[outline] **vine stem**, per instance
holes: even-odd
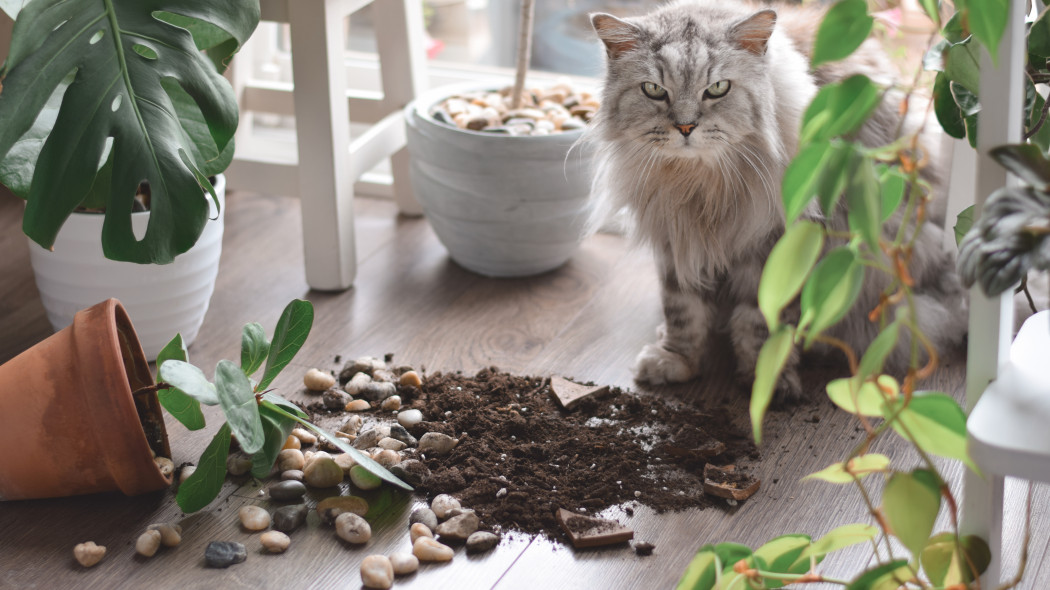
[[[156,392],[160,390],[172,388],[173,386],[165,382],[158,382],[158,383],[141,388],[132,392],[133,397],[144,393]]]

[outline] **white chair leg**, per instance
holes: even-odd
[[[299,183],[307,283],[316,290],[342,290],[352,285],[356,272],[356,256],[353,217],[353,181],[349,164],[349,118],[347,110],[343,23],[344,8],[342,0],[312,0],[297,3],[289,12],[292,46],[294,94],[299,162]]]
[[[1002,566],[1002,538],[1004,487],[1004,479],[1001,475],[986,474],[984,478],[967,469],[964,475],[964,485],[963,512],[960,530],[963,535],[976,535],[988,541],[991,554],[991,561],[988,568],[981,578],[981,588],[995,589],[999,586]]]

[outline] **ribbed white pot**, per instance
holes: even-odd
[[[56,331],[70,324],[76,312],[112,297],[117,298],[126,309],[149,361],[155,360],[162,347],[178,332],[187,345],[194,341],[206,313],[216,280],[221,252],[225,206],[225,177],[219,174],[214,185],[221,205],[218,217],[209,221],[196,244],[170,264],[154,265],[112,261],[104,258],[100,239],[104,218],[102,214],[75,213],[70,216],[57,236],[53,251],[46,250],[29,239],[30,258],[38,289],[49,320]],[[149,220],[149,212],[132,213],[132,224],[137,236],[144,234]]]
[[[497,277],[518,277],[541,273],[561,266],[573,255],[582,240],[587,217],[591,161],[586,151],[580,148],[568,152],[583,130],[540,136],[512,136],[459,129],[436,121],[429,113],[432,107],[447,97],[464,91],[497,88],[494,84],[483,86],[475,84],[438,88],[420,96],[405,108],[412,187],[427,219],[455,262],[476,273]]]

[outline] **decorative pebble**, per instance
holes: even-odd
[[[229,541],[212,541],[207,546],[205,550],[205,559],[206,563],[209,567],[220,568],[225,568],[237,563],[245,562],[247,555],[245,546],[241,543]]]
[[[358,464],[356,459],[349,453],[342,453],[332,457],[345,473],[349,473],[350,469],[354,466]]]
[[[360,573],[363,585],[367,588],[388,589],[393,585],[394,571],[393,566],[389,558],[384,555],[380,555],[376,554],[365,557],[360,566]]]
[[[273,485],[268,488],[269,495],[271,499],[279,501],[290,501],[299,500],[306,492],[306,488],[304,484],[299,481],[293,480],[285,480]]]
[[[588,92],[577,92],[566,82],[545,90],[532,89],[523,93],[522,108],[510,110],[512,88],[505,88],[497,92],[474,92],[448,98],[433,108],[431,114],[435,119],[465,129],[490,133],[503,133],[531,135],[545,135],[557,130],[568,130],[570,120],[582,125],[592,119],[599,105],[597,99]]]
[[[442,562],[451,561],[454,555],[454,550],[430,537],[418,537],[413,544],[413,555],[418,558],[420,562]]]
[[[451,517],[443,523],[439,525],[435,531],[441,537],[459,540],[465,540],[478,529],[480,523],[477,515],[472,511]]]
[[[376,453],[373,458],[376,462],[385,467],[388,468],[401,462],[401,458],[397,451],[387,449],[383,449]]]
[[[325,391],[334,386],[336,381],[334,376],[314,368],[310,368],[305,374],[303,380],[305,387],[310,390],[316,392]]]
[[[418,443],[417,439],[410,434],[405,427],[399,424],[392,424],[390,427],[389,437],[399,441],[403,442],[408,446],[414,446]]]
[[[259,506],[250,505],[240,507],[238,514],[241,523],[244,528],[251,531],[257,531],[264,530],[270,526],[271,522],[271,516],[267,510]]]
[[[93,540],[75,545],[73,552],[75,559],[84,567],[92,567],[101,561],[105,555],[106,551],[106,547],[97,545]]]
[[[377,381],[391,383],[395,382],[397,379],[393,372],[388,369],[384,368],[385,369],[378,369],[374,370],[372,376],[374,381]]]
[[[279,471],[299,470],[303,470],[305,463],[305,457],[302,451],[297,449],[286,449],[278,452],[276,464]]]
[[[412,459],[404,460],[400,463],[389,468],[391,473],[403,481],[414,487],[423,483],[431,474],[430,470],[425,464],[418,460]]]
[[[363,450],[375,447],[382,438],[381,434],[378,429],[373,428],[360,433],[353,443],[352,446],[357,449]]]
[[[438,519],[443,520],[447,518],[448,514],[451,510],[461,508],[461,503],[455,498],[447,494],[440,494],[434,498],[431,504],[431,508]]]
[[[196,470],[196,466],[192,465],[186,465],[180,470],[179,475],[179,481],[180,485],[186,481]]]
[[[361,390],[359,395],[367,399],[374,401],[384,400],[396,394],[397,388],[394,383],[374,381]]]
[[[306,504],[300,504],[298,505],[283,506],[274,510],[273,517],[273,528],[278,531],[286,533],[291,533],[305,522],[309,509]]]
[[[323,500],[317,504],[316,510],[323,523],[332,524],[339,515],[349,512],[363,517],[368,512],[369,506],[365,499],[357,496],[335,496]]]
[[[325,408],[332,410],[342,410],[351,400],[351,394],[341,390],[335,389],[331,389],[324,392],[322,399],[322,402]]]
[[[498,490],[495,494],[496,498],[502,498],[506,496],[507,496],[508,492],[507,488],[503,487]]]
[[[159,532],[161,536],[161,544],[166,547],[174,547],[180,545],[182,538],[182,528],[179,524],[165,523],[156,523],[149,525],[146,530],[155,530]]]
[[[454,508],[448,511],[445,516],[446,519],[451,519],[458,516],[469,513],[474,515],[475,511],[472,509],[464,508]]]
[[[335,527],[337,536],[346,541],[353,544],[362,544],[367,542],[371,538],[372,534],[371,528],[367,521],[362,517],[352,512],[345,512],[336,516],[335,523]]]
[[[135,549],[137,553],[146,557],[151,557],[156,554],[161,544],[161,533],[156,530],[147,530],[140,535],[136,540]]]
[[[434,456],[442,456],[447,454],[458,444],[459,440],[438,432],[428,432],[419,439],[418,452]]]
[[[301,428],[294,428],[291,433],[291,435],[297,437],[301,443],[307,445],[317,443],[317,436],[305,429]]]
[[[401,375],[399,382],[402,386],[419,388],[422,384],[422,381],[419,375],[416,371],[412,370],[406,372]]]
[[[382,401],[381,405],[381,409],[385,411],[398,411],[401,406],[401,397],[398,395],[391,395]]]
[[[281,476],[281,480],[299,481],[301,482],[303,480],[304,474],[302,470],[296,469],[288,470],[282,471]]]
[[[349,475],[352,483],[358,488],[362,490],[370,490],[380,487],[382,480],[377,476],[373,474],[360,465],[356,465],[350,468]]]
[[[277,530],[273,530],[262,534],[260,538],[261,543],[264,548],[271,553],[282,553],[290,546],[290,539],[288,535],[283,532]]]
[[[299,438],[292,435],[289,435],[281,449],[301,449],[302,443]]]
[[[344,387],[345,391],[351,395],[360,395],[372,382],[372,377],[368,374],[364,372],[360,372],[352,376],[354,377],[348,381]]]
[[[421,411],[417,409],[410,409],[398,413],[397,418],[399,424],[407,429],[410,428],[423,421],[423,415]]]
[[[367,400],[362,399],[356,399],[352,400],[345,404],[344,410],[350,412],[358,412],[370,410],[371,406]]]
[[[315,488],[326,488],[338,485],[344,478],[344,470],[330,457],[323,457],[321,458],[315,458],[304,470],[304,482],[308,485]]]
[[[163,457],[155,457],[154,461],[161,473],[165,477],[169,477],[173,475],[175,469],[175,465],[170,459]]]
[[[491,550],[498,544],[500,539],[498,535],[490,532],[480,531],[476,531],[468,536],[466,542],[466,549],[468,553],[483,553]]]
[[[350,415],[348,418],[339,429],[339,432],[352,435],[357,435],[363,424],[363,418],[359,415]]]
[[[424,525],[431,531],[437,528],[438,524],[438,518],[434,511],[429,508],[421,507],[412,512],[409,519],[410,524],[420,523]]]
[[[252,467],[252,459],[243,453],[238,452],[229,456],[226,462],[228,474],[235,476],[240,476],[249,472]]]
[[[325,451],[307,451],[304,455],[304,460],[306,465],[308,465],[315,460],[322,459],[332,459],[333,457],[331,454]]]
[[[419,560],[414,554],[399,552],[393,554],[389,557],[395,575],[404,575],[412,573],[418,570],[419,566]]]
[[[396,439],[392,437],[385,437],[377,443],[378,448],[394,451],[399,451],[403,449],[407,446],[405,442]]]
[[[421,522],[415,522],[410,527],[410,538],[413,545],[418,537],[428,537],[433,538],[434,534],[431,529]]]

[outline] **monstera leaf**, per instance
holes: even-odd
[[[250,36],[259,20],[258,0],[32,0],[21,9],[15,24],[9,56],[0,73],[0,181],[27,200],[23,226],[25,233],[42,246],[50,249],[63,222],[91,191],[108,193],[102,237],[106,257],[142,263],[167,263],[194,244],[206,223],[209,207],[205,191],[215,194],[206,176],[222,171],[229,162],[238,116],[234,91],[216,69]],[[145,237],[138,241],[133,233],[130,215],[136,190],[141,181],[150,182],[151,218]]]

